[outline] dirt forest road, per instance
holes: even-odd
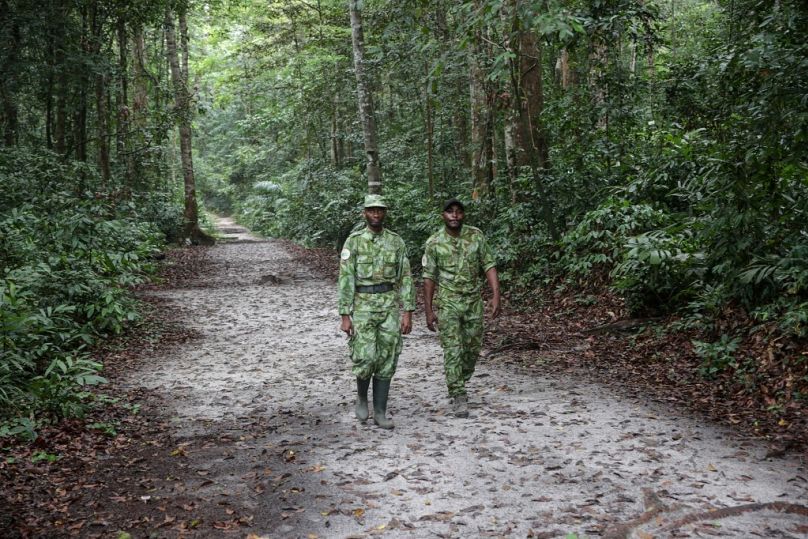
[[[310,538],[347,537],[568,537],[808,537],[808,470],[798,457],[767,459],[765,446],[734,438],[730,433],[636,397],[536,367],[526,370],[484,358],[470,384],[470,418],[453,418],[445,392],[437,337],[426,330],[422,313],[416,313],[413,333],[407,336],[390,397],[390,412],[397,427],[387,432],[353,417],[354,386],[344,337],[339,330],[335,286],[295,263],[282,242],[255,238],[228,220],[218,221],[226,240],[209,250],[211,271],[186,288],[145,292],[159,295],[199,337],[161,352],[127,377],[127,386],[155,391],[168,403],[163,412],[171,425],[172,445],[155,452],[178,466],[163,481],[143,486],[143,504],[170,504],[153,536]],[[178,507],[206,518],[181,522],[169,513]]]

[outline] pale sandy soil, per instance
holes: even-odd
[[[808,472],[798,457],[766,459],[766,448],[636,395],[589,383],[540,368],[521,370],[494,359],[483,359],[470,386],[470,418],[451,417],[443,383],[440,349],[435,335],[427,331],[419,312],[412,335],[407,336],[390,397],[390,410],[397,427],[389,432],[353,419],[354,380],[350,376],[346,342],[338,327],[335,286],[296,264],[278,241],[257,239],[225,219],[218,224],[228,239],[210,250],[214,271],[187,288],[153,292],[168,300],[183,321],[198,331],[201,338],[166,351],[129,376],[128,385],[157,389],[171,405],[164,412],[173,421],[177,446],[196,475],[151,494],[157,498],[190,491],[214,504],[229,504],[245,519],[235,536],[286,537],[563,537],[572,532],[581,537],[621,536],[646,537],[808,537],[808,516],[759,507],[686,522],[704,511],[770,502],[807,504]]]

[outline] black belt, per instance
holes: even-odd
[[[355,288],[357,293],[371,293],[369,294],[382,293],[392,291],[394,287],[393,283],[382,283],[378,284],[361,286],[363,285],[357,285]]]

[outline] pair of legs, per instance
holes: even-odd
[[[402,347],[399,311],[396,309],[391,311],[376,312],[372,311],[357,311],[352,316],[354,334],[350,342],[352,362],[352,373],[357,377],[357,393],[356,416],[363,421],[369,417],[367,394],[372,378],[373,388],[373,421],[380,427],[389,429],[395,426],[386,416],[387,402],[391,380],[396,371],[397,363]]]
[[[444,369],[449,396],[453,398],[455,414],[465,418],[468,414],[466,384],[473,375],[482,345],[483,331],[483,302],[479,296],[474,298],[458,297],[441,298],[438,310],[439,335],[444,354]]]

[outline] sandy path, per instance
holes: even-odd
[[[734,516],[676,524],[677,519],[706,510],[770,502],[807,503],[808,473],[799,458],[765,459],[765,448],[652,403],[618,396],[608,388],[538,370],[530,372],[483,360],[470,386],[470,418],[451,417],[443,383],[440,347],[417,313],[413,335],[407,336],[389,401],[396,429],[387,432],[352,418],[353,389],[345,340],[338,328],[335,287],[295,264],[279,242],[258,240],[224,219],[218,224],[228,240],[211,249],[214,271],[191,288],[155,292],[175,305],[179,314],[202,338],[168,351],[130,376],[129,384],[158,389],[172,405],[166,411],[176,425],[175,439],[195,477],[174,484],[164,497],[189,491],[213,504],[227,505],[240,520],[240,532],[267,537],[565,537],[569,532],[592,538],[621,530],[615,527],[643,516],[649,521],[635,528],[636,536],[808,537],[808,516],[757,508]]]

